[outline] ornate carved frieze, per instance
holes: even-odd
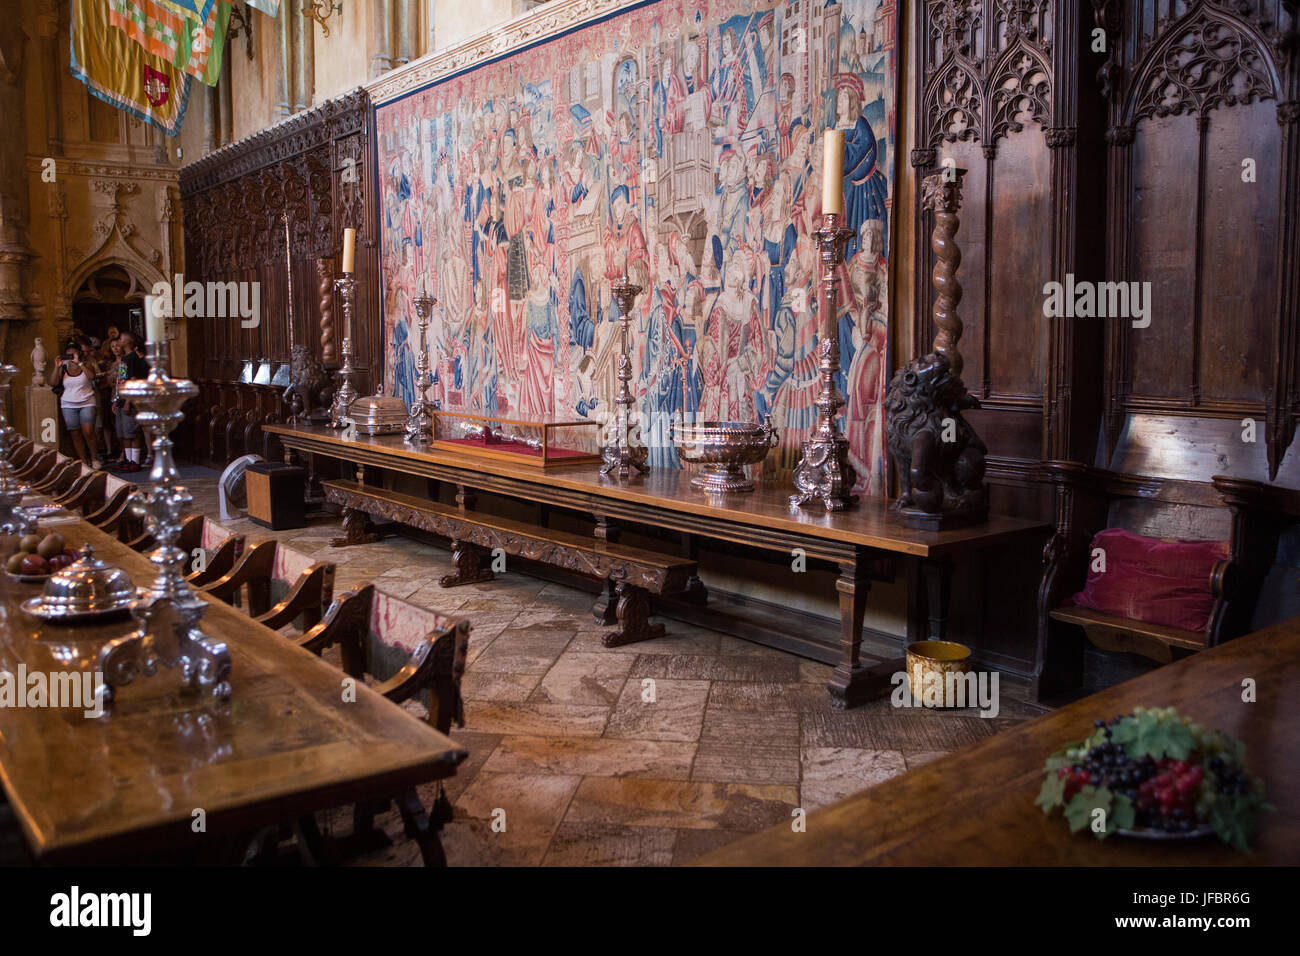
[[[628,5],[626,0],[553,0],[503,25],[472,37],[449,49],[424,56],[369,83],[366,88],[373,102],[378,105],[466,69],[500,57],[526,45],[531,45],[564,32],[585,21],[609,15]]]
[[[366,90],[357,88],[342,96],[328,101],[312,109],[303,111],[253,135],[223,147],[180,170],[183,196],[246,176],[256,171],[318,148],[352,134],[365,135],[369,102]]]

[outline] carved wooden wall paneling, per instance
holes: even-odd
[[[342,315],[335,296],[322,296],[317,260],[338,257],[344,227],[357,228],[357,311],[353,318],[354,362],[363,392],[371,387],[370,372],[380,358],[379,275],[373,211],[366,207],[371,175],[369,99],[359,89],[213,153],[180,171],[189,281],[258,282],[261,320],[258,327],[243,329],[237,318],[206,317],[190,321],[192,377],[228,384],[238,377],[245,360],[265,358],[277,364],[288,362],[291,343],[308,344],[319,360],[321,352],[320,310],[324,301],[333,307],[336,346],[343,342]],[[216,460],[258,449],[260,424],[285,412],[250,394],[214,384],[201,397],[211,410],[210,421],[194,432],[195,451]],[[285,212],[289,220],[293,329],[289,330],[289,285],[285,265]]]
[[[922,76],[917,119],[918,140],[910,161],[919,174],[947,159],[967,169],[959,242],[962,252],[965,381],[984,407],[969,417],[989,445],[990,480],[1014,511],[1046,516],[1051,498],[1036,487],[1038,460],[1085,453],[1095,434],[1096,409],[1072,403],[1076,380],[1099,381],[1100,330],[1045,320],[1042,314],[1043,284],[1100,261],[1098,252],[1087,247],[1090,205],[1075,198],[1101,192],[1103,108],[1093,90],[1080,0],[930,0],[916,6]],[[935,333],[928,308],[933,255],[927,243],[916,244],[914,336],[918,352],[928,349]],[[928,232],[931,220],[917,203],[918,228]],[[1090,224],[1099,231],[1103,220],[1095,212]],[[1083,383],[1084,398],[1100,386]]]
[[[989,448],[990,503],[994,510],[1051,520],[1056,492],[1041,481],[1039,463],[1044,457],[1091,458],[1100,420],[1104,326],[1098,323],[1050,320],[1043,317],[1043,285],[1068,273],[1096,275],[1103,269],[1105,101],[1096,88],[1095,72],[1105,58],[1088,52],[1092,12],[1082,0],[931,0],[913,7],[921,75],[911,164],[918,175],[948,159],[967,170],[958,242],[962,252],[963,378],[984,407],[966,414]],[[976,642],[989,654],[1013,667],[1035,659],[1033,607],[1039,572],[1038,556],[1015,552],[990,567],[964,566],[954,581],[953,635]],[[925,239],[934,223],[917,202],[913,336],[917,353],[929,350],[935,333],[930,313],[933,252]]]
[[[1128,320],[1107,321],[1105,430],[1107,451],[1114,449],[1127,414],[1134,412],[1264,418],[1269,472],[1273,477],[1294,436],[1300,405],[1300,365],[1296,354],[1300,322],[1300,128],[1295,0],[1152,0],[1131,4],[1093,0],[1097,23],[1107,31],[1111,55],[1100,74],[1109,100],[1108,277],[1152,282],[1152,325],[1138,330]],[[1244,181],[1242,164],[1251,160],[1253,181]]]

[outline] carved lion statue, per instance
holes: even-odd
[[[940,353],[931,353],[907,363],[896,372],[886,393],[886,446],[899,478],[900,496],[896,507],[912,507],[932,513],[978,507],[985,502],[984,480],[986,447],[962,416],[963,409],[980,407],[978,401],[968,393],[960,377],[952,373],[948,359]]]
[[[316,409],[328,407],[332,399],[333,391],[329,375],[312,355],[308,346],[303,343],[292,346],[290,364],[290,382],[282,394],[282,400],[289,405],[291,415],[295,418],[310,416]]]

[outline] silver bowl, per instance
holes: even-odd
[[[94,550],[89,544],[81,549],[78,561],[51,576],[45,585],[43,596],[22,602],[22,609],[28,613],[45,620],[65,619],[70,622],[118,612],[129,609],[136,596],[136,590],[126,572],[113,567],[94,557]]]
[[[701,465],[700,471],[691,480],[692,486],[710,493],[745,492],[754,490],[753,482],[745,475],[744,466],[761,462],[779,439],[769,416],[763,424],[742,422],[718,422],[710,421],[690,423],[675,421],[670,424],[670,437],[682,462]]]

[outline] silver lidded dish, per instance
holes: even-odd
[[[670,437],[682,462],[701,465],[700,471],[691,480],[692,486],[709,493],[747,492],[753,490],[754,484],[744,473],[744,466],[760,463],[777,443],[778,435],[768,416],[763,423],[705,421],[692,423],[673,421],[670,425]]]
[[[94,557],[94,549],[88,544],[81,549],[79,560],[50,577],[45,585],[42,597],[25,600],[21,606],[25,612],[43,620],[69,623],[100,618],[129,610],[138,595],[127,573]]]
[[[355,423],[357,432],[372,436],[399,433],[405,430],[409,414],[407,407],[399,398],[384,395],[381,387],[375,394],[357,399],[349,406],[348,415]]]

